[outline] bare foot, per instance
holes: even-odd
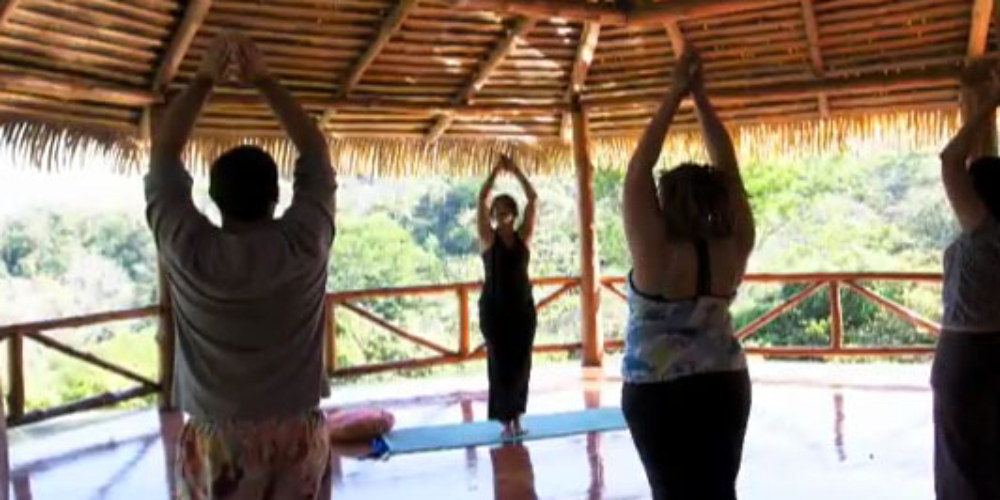
[[[523,427],[519,418],[513,422],[513,432],[515,437],[521,437],[528,434],[528,430]]]
[[[501,434],[502,441],[508,442],[512,441],[516,436],[516,432],[511,423],[509,422],[503,424],[503,430]]]

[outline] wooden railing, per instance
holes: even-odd
[[[326,333],[325,356],[328,374],[332,377],[352,377],[381,372],[422,368],[436,365],[461,363],[486,356],[483,344],[473,348],[469,298],[482,287],[481,283],[466,282],[449,284],[334,292],[327,296],[328,319]],[[47,331],[85,327],[120,321],[155,317],[161,314],[161,306],[141,308],[46,321],[0,326],[0,340],[6,341],[8,357],[7,377],[8,421],[11,425],[21,425],[89,409],[107,406],[163,391],[163,381],[156,382],[123,367],[54,339]],[[873,291],[864,284],[873,282],[940,283],[942,275],[931,273],[814,273],[810,274],[760,274],[748,276],[745,281],[750,284],[801,284],[804,288],[784,302],[752,321],[736,333],[741,340],[746,340],[783,314],[793,309],[823,289],[829,289],[830,343],[823,347],[747,347],[748,353],[774,357],[888,356],[924,355],[933,353],[932,345],[852,347],[845,345],[841,304],[841,293],[854,293],[921,330],[934,334],[940,333],[940,325]],[[135,382],[135,387],[118,392],[101,394],[57,407],[25,413],[24,338]],[[388,321],[365,307],[362,302],[378,299],[449,295],[455,296],[458,325],[456,346],[446,346],[413,333]],[[376,364],[343,367],[337,366],[336,324],[340,314],[352,314],[397,337],[435,353],[429,357]],[[540,295],[535,307],[541,312],[580,287],[580,279],[575,277],[553,277],[532,280],[538,290],[552,290]],[[535,345],[535,352],[573,352],[582,349],[582,341]],[[625,300],[624,277],[606,277],[601,280],[602,287],[612,296]],[[623,341],[616,339],[603,343],[606,350],[620,349]]]

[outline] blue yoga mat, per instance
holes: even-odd
[[[486,421],[473,423],[397,429],[383,437],[388,454],[404,454],[458,448],[493,445],[503,443],[500,435],[502,428],[497,422]],[[620,408],[600,408],[574,412],[526,416],[522,421],[528,432],[520,441],[545,439],[592,432],[601,432],[625,429],[626,425]]]

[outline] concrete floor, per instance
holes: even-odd
[[[928,365],[860,364],[856,365],[756,362],[750,366],[754,380],[754,401],[739,487],[742,500],[858,499],[929,500],[933,499],[931,402]],[[523,446],[464,449],[395,457],[385,462],[361,461],[340,455],[333,460],[336,499],[626,499],[650,497],[642,469],[626,431],[529,442]],[[155,500],[169,498],[168,469],[170,447],[165,447],[181,426],[178,415],[143,411],[112,415],[90,415],[14,431],[11,436],[12,487],[16,499],[90,499]],[[485,417],[485,376],[471,376],[376,386],[337,388],[324,406],[361,406],[369,404],[393,410],[399,427],[462,422]],[[534,373],[529,413],[542,413],[619,405],[620,382],[612,361],[607,372],[582,374],[574,365],[540,367]]]

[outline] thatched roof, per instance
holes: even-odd
[[[15,147],[13,157],[43,162],[72,163],[74,153],[104,151],[124,167],[135,166],[143,154],[143,131],[158,105],[190,80],[210,39],[224,29],[243,30],[258,42],[275,74],[298,95],[329,133],[341,168],[385,174],[432,170],[458,173],[483,168],[497,150],[516,151],[531,168],[552,168],[570,164],[568,113],[572,96],[578,93],[588,114],[597,163],[621,163],[670,83],[673,61],[686,42],[703,52],[707,82],[725,120],[738,131],[744,152],[805,151],[845,146],[844,137],[863,138],[890,133],[903,140],[936,141],[955,127],[959,98],[958,72],[967,58],[991,54],[992,0],[665,0],[659,1],[501,0],[0,0],[0,139]],[[254,140],[290,156],[277,123],[251,90],[228,85],[219,90],[198,125],[195,164],[230,143]],[[696,122],[687,108],[678,117],[678,131],[690,131]],[[671,147],[690,148],[682,132]]]

